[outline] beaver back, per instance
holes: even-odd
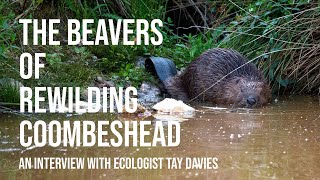
[[[231,98],[234,96],[239,96],[241,88],[237,88],[235,83],[240,80],[234,81],[237,78],[241,78],[248,82],[243,84],[254,83],[265,86],[267,84],[262,74],[253,63],[248,63],[248,59],[236,51],[229,49],[215,48],[207,51],[200,55],[200,56],[190,63],[183,73],[168,80],[165,84],[167,91],[174,98],[180,99],[184,101],[187,101],[196,97],[197,100],[207,101],[217,103],[234,103]],[[234,89],[231,93],[227,94],[226,93],[227,88]]]

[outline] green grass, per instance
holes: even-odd
[[[265,75],[271,82],[273,91],[277,93],[319,93],[320,79],[319,73],[320,65],[320,56],[318,53],[319,49],[320,37],[319,29],[320,25],[320,8],[319,4],[306,3],[305,1],[299,1],[281,5],[274,2],[277,6],[273,6],[269,8],[271,2],[263,1],[263,3],[257,4],[256,9],[249,9],[254,6],[249,6],[243,9],[243,14],[238,21],[234,21],[230,27],[225,30],[230,33],[218,46],[223,47],[233,48],[246,55],[251,59],[256,59],[255,62]],[[259,9],[259,5],[264,7]]]
[[[20,100],[20,96],[19,91],[20,86],[19,82],[15,81],[14,79],[8,78],[4,78],[0,79],[0,105],[4,105],[11,106],[15,105],[15,106],[19,105]]]

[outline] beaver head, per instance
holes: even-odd
[[[259,79],[244,77],[232,77],[234,78],[228,80],[224,82],[224,93],[221,93],[221,101],[224,101],[225,104],[232,104],[233,106],[242,107],[252,108],[253,107],[259,107],[267,104],[271,97],[270,88],[267,82],[263,79]]]

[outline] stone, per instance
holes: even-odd
[[[195,109],[190,106],[187,105],[181,101],[176,100],[171,98],[167,98],[162,101],[158,103],[152,107],[153,109],[157,110],[158,113],[169,114],[174,114],[178,113],[187,114],[191,114],[195,112]]]

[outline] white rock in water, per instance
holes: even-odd
[[[182,101],[169,98],[167,98],[153,106],[152,108],[156,110],[160,113],[172,114],[177,113],[188,113],[186,114],[192,113],[196,110],[195,109],[183,103]]]

